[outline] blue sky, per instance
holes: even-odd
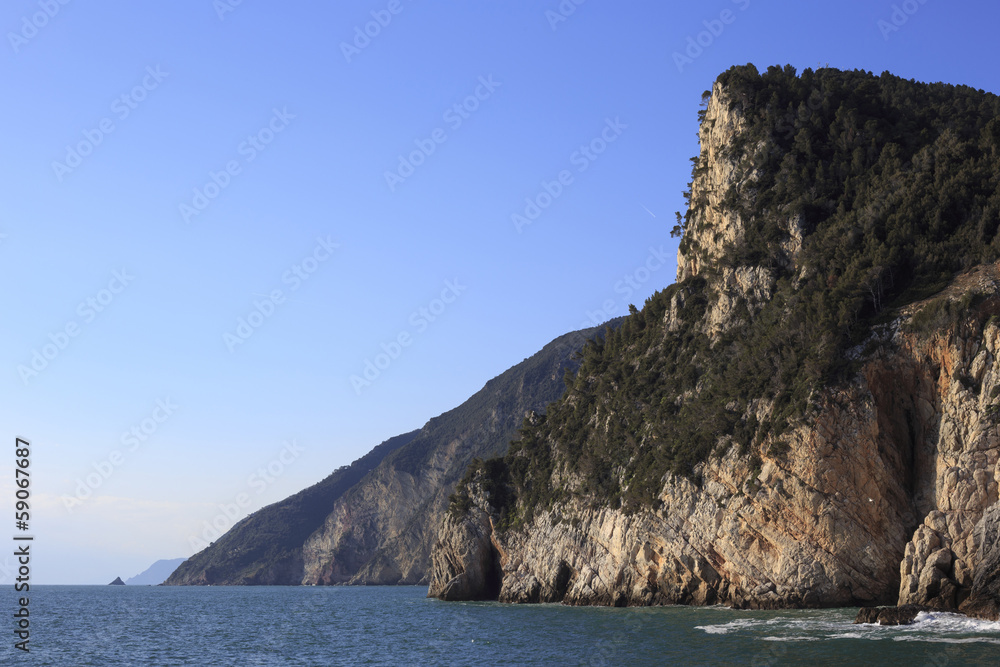
[[[319,480],[383,441],[461,403],[485,383],[558,335],[623,312],[674,281],[676,242],[668,235],[690,174],[701,93],[731,64],[830,66],[999,90],[995,38],[1000,9],[987,2],[653,2],[356,1],[336,3],[187,0],[159,3],[11,0],[0,11],[0,73],[6,100],[0,108],[0,269],[6,289],[0,292],[0,425],[11,446],[17,434],[32,440],[34,579],[40,583],[102,583],[136,574],[157,559],[190,555],[208,523],[245,514]],[[0,465],[0,496],[13,498],[13,454]],[[527,199],[546,205],[528,225],[514,225],[512,214],[526,215]],[[692,39],[704,45],[678,64]]]

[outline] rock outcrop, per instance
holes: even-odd
[[[864,607],[860,609],[854,622],[856,624],[876,624],[884,626],[910,625],[914,622],[918,614],[922,612],[931,611],[931,608],[917,605],[904,605],[893,607]]]
[[[683,242],[678,254],[678,270],[677,277],[679,282],[698,275],[707,267],[716,268],[727,254],[728,248],[741,242],[746,232],[745,223],[738,214],[723,207],[723,200],[730,186],[740,180],[739,156],[732,155],[729,149],[733,138],[745,131],[746,127],[742,112],[730,104],[721,84],[717,82],[713,87],[699,132],[701,154],[698,159],[699,176],[691,183],[690,198],[697,211],[688,225],[690,232]]]
[[[1000,506],[998,499],[1000,432],[993,417],[1000,388],[1000,330],[994,317],[979,333],[974,327],[928,336],[906,333],[904,323],[925,304],[916,304],[891,325],[892,341],[863,367],[853,383],[822,395],[816,415],[784,438],[789,446],[784,456],[764,456],[758,470],[734,449],[700,468],[700,486],[685,478],[668,478],[660,497],[662,507],[632,514],[582,501],[538,514],[531,525],[518,530],[494,531],[497,515],[486,496],[477,496],[475,512],[442,525],[435,550],[430,595],[458,599],[487,598],[485,565],[499,559],[503,574],[498,600],[610,605],[725,604],[741,608],[770,608],[894,604],[961,610],[995,619],[1000,598]],[[1000,275],[998,266],[988,266],[962,277],[939,298],[953,298],[974,288],[990,294],[978,308],[1000,310],[1000,296],[993,280]]]
[[[974,560],[976,564],[975,572],[969,597],[961,606],[962,611],[970,615],[991,620],[1000,620],[1000,506],[994,504],[984,515],[974,529],[973,536],[976,552]]]
[[[722,604],[745,608],[905,605],[954,610],[996,619],[1000,602],[1000,466],[1000,327],[1000,268],[989,263],[957,276],[944,291],[896,311],[850,354],[855,364],[851,377],[810,395],[808,412],[779,434],[766,437],[755,459],[733,444],[720,447],[688,477],[665,475],[654,506],[628,510],[607,499],[576,492],[531,513],[525,524],[507,524],[493,497],[478,490],[469,495],[470,510],[439,525],[428,595],[448,599],[491,598],[509,602],[559,602],[575,605]],[[714,341],[749,318],[773,296],[777,266],[805,276],[796,263],[804,244],[802,219],[792,215],[766,266],[740,265],[731,251],[747,232],[747,222],[723,202],[726,192],[739,191],[747,174],[729,146],[745,125],[739,109],[717,83],[701,127],[702,150],[690,196],[697,211],[688,222],[678,261],[678,282],[703,277],[709,294],[700,332]],[[936,302],[958,312],[953,325],[923,332],[914,317]],[[686,292],[677,290],[661,325],[666,333],[679,327]],[[550,483],[571,487],[575,481],[556,465]],[[764,399],[755,404],[761,423],[768,418],[770,404]],[[493,596],[496,563],[501,571],[498,592]]]
[[[499,594],[502,574],[497,548],[492,542],[493,530],[488,514],[481,509],[475,507],[470,513],[460,516],[447,515],[442,533],[443,542],[435,551],[431,566],[431,580],[442,582],[437,596],[446,601],[463,600],[496,599]]]

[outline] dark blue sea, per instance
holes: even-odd
[[[575,608],[558,605],[503,605],[496,603],[447,603],[426,599],[425,587],[180,587],[38,586],[30,594],[31,627],[30,656],[15,650],[11,615],[1,664],[70,665],[529,665],[533,664],[614,665],[895,665],[901,667],[1000,664],[1000,624],[975,621],[951,614],[924,614],[913,627],[853,626],[854,610],[753,612],[716,608]]]

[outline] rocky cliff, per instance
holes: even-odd
[[[530,357],[494,379],[461,406],[429,421],[422,429],[389,439],[349,466],[345,466],[317,484],[241,520],[221,538],[183,563],[165,583],[171,585],[426,584],[435,529],[442,519],[455,484],[474,458],[502,455],[526,414],[543,409],[562,393],[564,374],[578,365],[573,358],[596,329],[589,329],[561,336]]]
[[[217,540],[179,565],[164,583],[168,585],[297,585],[301,583],[303,570],[302,545],[309,536],[320,527],[333,503],[380,464],[391,454],[414,441],[420,432],[415,431],[388,439],[348,466],[343,466],[318,483],[287,498],[257,511],[241,520]]]
[[[913,603],[997,618],[1000,599],[1000,430],[1000,274],[993,260],[958,271],[928,290],[918,266],[904,278],[903,263],[892,263],[894,217],[858,196],[853,213],[842,197],[791,203],[777,198],[785,170],[764,190],[761,177],[820,151],[810,125],[829,131],[833,151],[853,152],[856,170],[870,157],[880,180],[885,173],[885,146],[852,147],[842,124],[854,111],[829,102],[839,94],[827,79],[807,85],[792,79],[799,103],[787,106],[797,123],[784,144],[759,120],[784,112],[779,93],[752,99],[768,77],[747,76],[748,85],[715,84],[705,110],[679,259],[677,286],[655,298],[621,327],[631,337],[592,352],[576,388],[548,411],[559,421],[533,427],[502,461],[470,470],[433,547],[430,597],[604,605],[725,604],[747,609]],[[707,350],[719,357],[773,319],[770,330],[790,327],[830,294],[843,294],[833,316],[817,321],[816,347],[826,346],[810,358],[780,334],[767,334],[785,343],[768,348],[776,378],[793,369],[781,390],[737,398],[712,385],[712,374],[730,379],[761,372],[747,353],[731,353],[721,371],[699,361]],[[692,405],[708,415],[728,415],[725,427],[708,432],[709,445],[690,454],[662,421],[684,419]],[[909,177],[918,184],[922,162],[954,139],[940,129],[924,133],[909,165],[898,159],[896,189]],[[880,259],[860,266],[848,255],[836,270],[816,259],[822,231],[836,248],[834,224],[846,225],[841,244]],[[697,371],[687,385],[670,360],[680,345]],[[649,498],[636,491],[650,462],[659,462]],[[876,107],[873,76],[857,75],[855,83]],[[997,192],[996,176],[978,177],[986,194]],[[889,182],[875,200],[900,196]],[[817,159],[819,177],[837,165]],[[708,413],[709,398],[725,406]],[[642,378],[628,386],[626,371]],[[615,356],[630,361],[616,371]],[[806,386],[800,402],[789,395]],[[811,372],[812,384],[794,384]],[[906,115],[894,107],[877,113]],[[847,286],[847,270],[859,277]]]
[[[565,372],[576,367],[573,357],[587,340],[598,332],[595,328],[564,335],[530,358],[490,382],[462,406],[427,423],[416,440],[388,458],[369,475],[332,504],[325,520],[303,545],[303,584],[348,584],[381,585],[427,583],[431,546],[448,506],[450,494],[472,459],[503,455],[526,414],[541,411],[562,393]]]
[[[497,513],[483,493],[474,488],[475,511],[445,520],[433,556],[431,594],[446,599],[488,598],[494,588],[502,601],[608,605],[723,604],[753,608],[888,604],[918,604],[953,609],[980,609],[995,617],[1000,575],[997,525],[1000,439],[994,416],[1000,387],[1000,329],[989,314],[1000,311],[995,265],[963,277],[957,284],[979,283],[990,296],[958,331],[924,336],[904,333],[906,314],[890,326],[896,349],[870,359],[854,382],[822,396],[817,416],[788,434],[788,453],[751,462],[734,449],[702,466],[699,483],[673,476],[663,484],[660,509],[630,514],[580,500],[536,515],[532,524],[519,530],[495,531]]]

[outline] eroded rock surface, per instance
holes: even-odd
[[[443,597],[460,576],[465,597],[487,597],[487,590],[475,586],[489,577],[474,570],[497,559],[503,572],[498,597],[501,601],[607,605],[724,604],[742,608],[915,605],[995,616],[1000,600],[998,517],[1000,378],[1000,331],[994,318],[979,326],[1000,304],[998,266],[986,265],[962,275],[936,298],[954,301],[973,290],[984,298],[948,330],[914,333],[906,325],[927,302],[912,304],[866,343],[865,361],[853,379],[810,399],[815,409],[781,436],[784,454],[762,453],[759,468],[733,449],[702,464],[696,471],[697,484],[684,478],[665,476],[658,507],[627,514],[601,498],[578,498],[534,514],[529,524],[494,531],[500,517],[486,497],[479,496],[465,523],[446,522],[437,536],[429,595]],[[726,146],[743,122],[717,84],[701,129],[704,167],[692,186],[692,198],[705,198],[689,226],[678,262],[678,280],[704,276],[712,293],[701,327],[706,336],[720,336],[771,296],[774,281],[769,269],[726,265],[712,267],[745,232],[745,224],[720,203],[737,174]],[[793,264],[802,246],[801,221],[792,218],[777,262]],[[675,329],[686,295],[677,290],[662,324],[667,332]],[[768,405],[759,404],[761,421],[767,417]]]

